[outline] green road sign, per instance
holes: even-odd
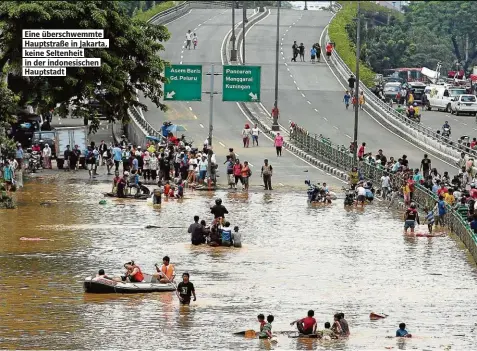
[[[260,92],[261,70],[261,66],[236,66],[228,65],[223,67],[223,101],[257,102],[260,102]]]
[[[201,101],[202,93],[202,65],[173,65],[165,68],[165,76],[170,81],[164,85],[164,100],[169,101]]]

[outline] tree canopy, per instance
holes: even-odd
[[[147,106],[136,100],[136,90],[140,91],[158,107],[164,110],[166,106],[159,101],[163,94],[162,85],[165,80],[163,73],[166,64],[157,53],[165,49],[161,43],[169,39],[169,33],[164,26],[151,25],[139,19],[131,19],[121,5],[115,1],[91,1],[0,1],[0,70],[16,74],[15,79],[9,80],[9,87],[20,98],[19,105],[29,104],[38,108],[40,113],[58,106],[59,113],[65,116],[71,103],[75,108],[73,113],[79,116],[90,118],[92,122],[90,128],[94,131],[99,127],[98,118],[92,118],[93,110],[86,101],[91,98],[97,98],[104,113],[111,120],[128,121],[128,108],[135,106],[147,110]],[[101,58],[102,64],[97,68],[83,68],[69,67],[65,77],[23,77],[19,79],[22,61],[22,29],[104,29],[104,38],[109,39],[109,49],[85,49],[85,58]],[[96,91],[102,91],[106,93],[97,96]]]
[[[405,11],[404,16],[398,15],[396,11],[390,14],[390,20],[377,19],[379,12],[362,10],[362,18],[365,24],[361,31],[362,47],[361,58],[366,62],[378,73],[388,68],[407,67],[428,67],[435,70],[437,62],[441,62],[444,69],[449,70],[455,68],[456,61],[465,69],[469,68],[477,59],[477,19],[474,15],[477,11],[477,2],[467,1],[412,1]],[[356,34],[356,22],[350,22],[346,28],[348,33],[349,39],[355,42]],[[465,54],[466,40],[468,40],[468,55],[467,60]]]
[[[17,108],[17,98],[12,91],[7,88],[5,83],[1,82],[0,85],[0,148],[2,152],[15,150],[15,146],[14,142],[6,137],[6,131],[10,128],[10,124],[14,122],[12,115],[13,116]],[[1,79],[1,73],[0,76]]]

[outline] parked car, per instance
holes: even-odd
[[[475,95],[466,94],[451,98],[451,113],[458,115],[462,113],[466,113],[473,116],[477,116],[477,100]]]
[[[400,92],[401,91],[402,83],[398,82],[389,82],[384,85],[383,92],[385,99],[386,102],[392,100],[396,102],[397,100],[397,96]]]
[[[456,88],[443,85],[431,85],[430,87],[426,87],[425,91],[430,93],[426,94],[427,100],[426,106],[429,111],[433,108],[435,108],[440,111],[445,111],[449,113],[451,112],[451,100],[455,97],[466,94],[466,89],[462,88]]]

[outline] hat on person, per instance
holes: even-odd
[[[127,172],[126,170],[124,173],[125,176],[128,176],[129,174],[128,170]]]
[[[141,149],[141,146],[137,146],[137,149]]]

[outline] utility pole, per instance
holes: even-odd
[[[211,64],[210,72],[205,75],[210,76],[210,91],[206,91],[205,93],[210,95],[209,116],[209,123],[208,146],[208,151],[212,150],[213,125],[213,117],[214,95],[219,93],[214,90],[214,84],[215,76],[221,75],[221,73],[216,73],[214,70],[214,64]],[[212,183],[212,171],[211,156],[212,156],[210,152],[208,152],[208,160],[207,173],[208,175],[209,187]],[[213,181],[215,187],[215,180],[214,182]]]
[[[354,146],[353,155],[354,165],[357,166],[358,164],[357,154],[358,148],[358,131],[359,109],[359,78],[360,48],[360,1],[358,1],[357,10],[357,29],[356,52],[356,84],[355,95],[356,103],[355,110],[354,133]]]
[[[242,21],[243,27],[242,33],[243,39],[242,43],[243,47],[242,56],[243,65],[247,64],[246,63],[245,56],[245,44],[246,26],[247,21],[248,23],[247,17],[247,13],[246,15],[247,9],[247,1],[243,1],[243,23]]]
[[[235,32],[235,13],[236,1],[232,1],[232,37],[231,35],[232,47],[230,56],[230,60],[233,61],[237,61],[236,39]]]
[[[273,131],[279,131],[280,129],[278,122],[278,94],[279,60],[279,51],[280,47],[279,45],[280,33],[279,29],[280,25],[280,13],[281,1],[278,1],[277,17],[276,34],[276,47],[275,70],[275,95],[274,108],[272,112],[273,121],[272,128]]]

